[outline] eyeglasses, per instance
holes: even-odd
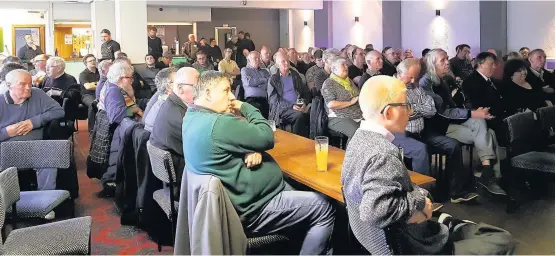
[[[124,79],[128,79],[132,80],[135,78],[131,77],[125,76],[120,78]]]
[[[380,110],[380,114],[383,114],[386,109],[388,106],[397,107],[407,107],[405,108],[409,111],[413,108],[411,103],[391,103],[386,105],[385,105],[381,111]]]

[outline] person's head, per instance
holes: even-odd
[[[152,54],[147,54],[145,57],[145,62],[147,66],[154,66],[156,61],[156,60]]]
[[[410,59],[405,59],[404,61],[400,62],[396,68],[397,70],[397,78],[401,80],[403,83],[407,85],[416,83],[419,77],[421,68],[420,61],[416,59],[412,58],[408,58]]]
[[[29,45],[33,45],[34,43],[34,42],[33,38],[31,34],[26,34],[25,36],[24,34],[24,39],[27,44]]]
[[[163,94],[168,94],[172,92],[172,86],[175,80],[175,75],[176,71],[174,68],[170,67],[171,68],[165,68],[159,71],[156,75],[154,81],[156,85],[157,89],[157,91]]]
[[[10,63],[14,63],[21,64],[21,59],[19,57],[15,56],[8,56],[3,60],[3,64],[5,65]]]
[[[157,32],[157,28],[153,26],[149,28],[149,36],[152,38],[156,37]]]
[[[248,66],[255,69],[258,69],[260,65],[260,56],[259,52],[255,51],[251,51],[247,56]]]
[[[385,47],[382,52],[383,57],[389,62],[393,64],[396,62],[397,62],[396,50],[391,47]]]
[[[336,50],[338,49],[331,48],[324,51],[323,54],[324,69],[329,73],[331,72],[332,64],[334,58],[339,57],[340,57],[340,51]]]
[[[535,49],[529,53],[528,58],[530,64],[532,69],[538,71],[539,71],[544,68],[544,67],[546,63],[546,55],[543,49]]]
[[[162,60],[163,63],[168,66],[172,63],[173,56],[171,52],[169,51],[167,51],[163,53]]]
[[[341,78],[347,78],[348,76],[348,68],[346,64],[346,60],[342,58],[335,58],[332,62],[332,64],[331,69],[332,73]]]
[[[107,81],[111,83],[116,85],[121,88],[130,88],[133,82],[133,72],[132,66],[122,61],[116,61],[109,69],[107,76]]]
[[[111,33],[108,29],[105,29],[101,30],[100,37],[101,35],[101,41],[103,42],[107,42],[111,40]]]
[[[96,68],[97,63],[96,62],[96,57],[92,54],[88,54],[83,57],[83,62],[87,69],[92,69]]]
[[[210,41],[210,46],[212,47],[216,46],[217,43],[215,39],[214,38],[210,38],[209,43]]]
[[[383,57],[381,53],[375,50],[371,50],[373,51],[368,52],[365,57],[365,61],[368,67],[368,69],[374,72],[376,72],[383,68]]]
[[[245,33],[242,31],[241,30],[238,34],[238,38],[241,40],[245,38]]]
[[[352,54],[353,64],[357,66],[363,66],[365,63],[365,55],[364,50],[358,47],[357,47],[353,50]]]
[[[528,59],[530,51],[531,50],[527,47],[523,47],[521,48],[520,48],[519,52],[521,55],[523,59]]]
[[[324,66],[323,55],[323,51],[319,49],[315,49],[313,56],[314,54],[315,63],[318,67],[323,68]]]
[[[0,82],[4,82],[6,79],[6,75],[12,71],[17,69],[26,70],[24,66],[20,64],[14,63],[10,63],[5,65],[0,70]]]
[[[493,74],[496,67],[497,58],[495,57],[497,56],[492,53],[488,52],[482,52],[477,55],[475,59],[476,69],[479,72],[488,78],[492,77]]]
[[[6,74],[5,81],[9,91],[10,95],[14,101],[14,102],[21,103],[27,99],[31,97],[32,78],[29,72],[23,69],[15,69]]]
[[[397,63],[401,61],[402,54],[403,54],[401,49],[397,49],[394,51],[394,55],[396,58],[395,63]]]
[[[425,56],[425,62],[427,70],[426,74],[427,73],[433,81],[433,82],[437,84],[441,83],[440,78],[444,77],[449,71],[449,62],[447,53],[443,49],[436,48],[428,52]]]
[[[207,54],[203,51],[201,50],[196,53],[196,58],[198,63],[203,66],[207,64]]]
[[[469,45],[465,44],[461,44],[456,47],[456,53],[458,58],[463,59],[469,58],[470,52],[471,47]]]
[[[189,34],[188,37],[189,41],[192,42],[196,42],[196,38],[194,34]]]
[[[289,61],[295,64],[297,64],[298,60],[298,55],[297,51],[293,48],[290,48],[287,53],[287,54]]]
[[[249,50],[247,49],[243,49],[243,52],[242,52],[245,57],[247,57],[249,53]]]
[[[250,33],[248,32],[245,33],[245,38],[248,39],[252,38],[251,37]]]
[[[202,46],[206,46],[207,43],[205,38],[201,38],[200,41],[199,41]]]
[[[226,48],[224,51],[224,57],[226,60],[230,60],[233,52],[233,50],[229,48]]]
[[[48,60],[49,56],[45,54],[39,54],[41,55],[37,55],[33,60],[33,64],[36,69],[41,71],[46,72],[46,61]]]
[[[424,56],[432,49],[427,48],[426,48],[422,50],[422,58],[426,57]]]
[[[116,58],[127,58],[129,59],[127,54],[124,52],[118,52],[116,56]]]
[[[199,72],[195,69],[191,67],[184,67],[179,69],[176,73],[174,82],[172,88],[173,93],[177,95],[181,100],[187,104],[193,104],[193,92],[195,84],[197,84],[199,77]]]
[[[307,64],[311,63],[311,57],[309,53],[302,53],[301,58],[303,62]]]
[[[131,60],[125,57],[119,57],[114,60],[113,64],[119,63],[123,63],[128,65],[132,67],[133,70],[133,66],[131,66]]]
[[[492,49],[488,49],[487,52],[494,54],[496,56],[498,56],[498,54],[496,50],[491,48]]]
[[[287,55],[282,52],[280,51],[275,54],[275,60],[276,64],[280,71],[280,72],[284,74],[288,72],[290,67],[288,57]]]
[[[503,58],[504,62],[514,59],[522,59],[522,55],[521,55],[517,52],[511,52],[509,53],[505,56]]]
[[[528,63],[524,60],[520,58],[518,58],[507,61],[504,66],[504,70],[503,81],[508,82],[512,81],[517,84],[523,84],[525,81],[526,77],[528,73]]]
[[[112,61],[110,60],[102,60],[98,65],[99,72],[100,76],[106,77],[109,70],[112,65]]]
[[[367,44],[365,47],[366,50],[370,51],[374,50],[374,48],[373,44]]]
[[[231,39],[231,40],[234,44],[237,43],[238,39],[238,35],[233,35]]]
[[[347,60],[349,60],[352,64],[354,61],[354,55],[355,51],[358,47],[355,45],[351,45],[347,47],[345,51],[347,55]]]
[[[49,77],[53,78],[57,78],[64,74],[65,70],[65,60],[60,57],[50,57],[46,63],[46,72]]]
[[[414,58],[413,53],[411,49],[406,49],[404,52],[404,59],[413,58]],[[401,59],[400,60],[401,62]]]
[[[270,48],[265,45],[264,44],[261,48],[261,53],[260,51],[261,57],[261,59],[265,62],[269,62],[271,57],[271,53]]]
[[[364,120],[372,120],[385,128],[392,133],[403,133],[408,122],[408,118],[411,110],[406,102],[406,85],[400,80],[393,77],[382,75],[372,77],[366,81],[361,90],[359,97],[359,104],[362,111]]]
[[[230,80],[224,73],[215,71],[207,71],[200,76],[198,81],[194,86],[193,94],[194,104],[210,109],[215,112],[220,113],[227,113],[231,112],[232,101],[236,99],[232,92],[230,84]]]

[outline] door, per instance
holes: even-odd
[[[233,35],[236,35],[236,27],[215,27],[215,38],[217,42],[217,44],[221,49],[223,53],[226,47],[226,43],[231,39]]]
[[[64,58],[64,59],[68,59],[72,57],[74,49],[73,48],[73,32],[71,27],[56,27],[54,33],[54,41],[55,49],[58,50],[58,56]],[[67,39],[66,41],[66,37],[68,37]]]

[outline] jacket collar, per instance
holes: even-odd
[[[181,107],[182,108],[187,110],[188,109],[188,105],[179,98],[176,94],[172,92],[168,97],[168,100],[172,101],[175,104]]]

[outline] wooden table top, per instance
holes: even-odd
[[[316,172],[316,164],[315,141],[281,130],[275,131],[275,147],[267,152],[277,161],[284,173],[297,181],[338,201],[343,202],[341,178],[341,170],[344,158],[345,152],[338,148],[329,146],[328,153],[328,172]],[[417,173],[412,171],[408,171],[412,182],[420,186],[435,182],[434,178]]]

